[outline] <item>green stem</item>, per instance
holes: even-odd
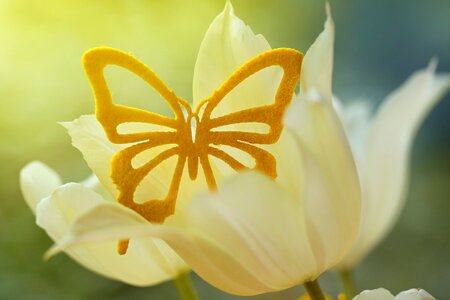
[[[340,270],[339,274],[344,291],[347,297],[347,299],[354,299],[352,298],[356,296],[356,286],[355,281],[352,270],[346,269],[348,270]]]
[[[181,299],[184,300],[199,300],[199,298],[188,273],[183,273],[173,280],[177,289]]]
[[[305,289],[306,289],[311,300],[325,300],[325,297],[317,280],[313,280],[315,281],[305,282],[304,285]]]

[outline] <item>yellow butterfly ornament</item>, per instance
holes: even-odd
[[[132,144],[115,154],[111,161],[111,177],[119,192],[118,201],[141,215],[150,222],[161,223],[174,212],[182,175],[186,162],[190,179],[197,179],[199,164],[202,169],[209,189],[216,190],[217,185],[210,161],[211,156],[221,160],[237,172],[249,168],[218,146],[229,146],[249,154],[255,161],[254,169],[262,172],[272,178],[276,177],[276,161],[273,155],[256,145],[265,145],[277,142],[283,129],[283,115],[292,98],[299,80],[303,55],[294,49],[282,48],[267,51],[251,59],[236,70],[212,95],[205,99],[193,110],[188,102],[179,97],[164,84],[151,69],[131,55],[112,48],[101,47],[88,50],[83,57],[83,65],[90,82],[95,97],[96,117],[103,127],[108,139],[115,144]],[[168,104],[174,115],[174,119],[151,112],[114,103],[104,76],[104,68],[109,65],[115,65],[131,71],[150,85]],[[245,109],[213,118],[212,113],[219,103],[235,88],[253,74],[273,66],[280,66],[284,72],[272,104]],[[176,155],[177,161],[168,192],[164,199],[149,199],[143,203],[135,203],[135,192],[142,180],[154,169],[164,161]],[[130,133],[120,133],[118,129],[119,125],[132,122],[162,126],[168,131],[154,131]],[[163,145],[171,145],[169,149],[164,150],[143,165],[136,168],[132,165],[133,158],[146,150]],[[256,123],[268,125],[269,129],[267,133],[232,130],[218,130],[222,127],[239,123]],[[119,254],[126,254],[129,240],[119,241],[118,248]]]

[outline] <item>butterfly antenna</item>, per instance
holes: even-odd
[[[188,116],[192,115],[192,110],[189,104],[185,101],[181,99],[178,99],[178,102],[183,111],[185,119],[185,121],[188,117]]]

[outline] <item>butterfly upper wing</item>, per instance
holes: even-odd
[[[238,140],[259,144],[272,143],[278,138],[282,130],[282,117],[292,98],[300,76],[300,71],[302,58],[302,54],[295,50],[282,48],[267,51],[257,56],[246,63],[238,69],[208,98],[198,105],[200,107],[205,105],[205,109],[202,115],[202,122],[206,122],[209,129],[215,129],[219,127],[240,123],[263,123],[269,126],[269,132],[264,134],[240,132],[229,132],[225,134],[221,134],[219,140],[231,135],[237,137]],[[213,118],[211,116],[214,110],[227,95],[240,84],[251,76],[260,71],[273,66],[280,66],[284,72],[277,90],[273,104],[250,108]]]
[[[180,152],[181,143],[186,135],[187,125],[180,105],[189,107],[187,103],[178,97],[144,64],[132,56],[119,50],[108,48],[94,48],[85,53],[83,60],[84,67],[91,84],[95,96],[96,110],[96,117],[103,127],[109,140],[114,143],[131,145],[115,155],[111,162],[111,176],[120,192],[118,201],[136,211],[152,222],[162,222],[164,218],[173,213],[176,199],[186,158]],[[174,113],[175,118],[169,118],[158,114],[135,108],[114,104],[104,74],[104,68],[109,65],[115,65],[131,71],[146,82],[157,92],[162,96]],[[135,203],[135,193],[137,188],[147,175],[165,161],[175,156],[179,156],[171,170],[172,174],[168,189],[167,195],[163,195],[162,199],[144,199],[148,201],[141,203]],[[119,125],[127,123],[139,123],[155,125],[160,130],[122,133],[118,130]],[[133,166],[133,161],[139,156],[145,157],[145,161],[140,163],[138,167]],[[171,145],[161,152],[156,148],[163,145]],[[147,150],[153,151],[152,155],[143,155]],[[160,178],[152,178],[156,186]]]
[[[102,125],[109,139],[115,143],[126,143],[137,142],[154,137],[154,133],[150,132],[142,133],[120,134],[117,129],[120,124],[131,122],[148,123],[162,126],[174,129],[178,128],[178,122],[183,119],[183,112],[180,106],[180,102],[185,102],[168,89],[164,83],[157,77],[155,73],[144,64],[132,56],[119,50],[111,48],[102,47],[92,49],[86,52],[83,57],[83,65],[92,87],[95,96],[96,110],[96,117]],[[138,76],[148,83],[156,92],[158,92],[167,103],[175,115],[175,119],[169,118],[158,114],[143,110],[113,103],[111,94],[108,87],[104,74],[104,68],[109,65],[115,65],[121,67],[130,71]]]
[[[201,118],[201,127],[200,131],[206,134],[209,147],[209,154],[222,160],[235,170],[239,170],[247,167],[237,158],[216,146],[225,145],[247,153],[255,160],[255,168],[272,177],[276,177],[276,160],[270,153],[253,144],[271,144],[276,142],[280,137],[283,127],[283,115],[292,98],[300,76],[300,72],[303,55],[296,50],[281,48],[267,51],[250,60],[234,72],[213,94],[198,105],[197,112],[204,108]],[[226,96],[232,91],[254,74],[273,66],[278,66],[282,68],[283,74],[272,104],[249,108],[216,117],[212,116],[218,105],[223,101],[227,101]],[[241,129],[247,124],[258,123],[267,126],[268,130],[262,133],[250,130],[236,130],[232,128],[237,124],[242,124]],[[209,162],[204,159],[203,167]],[[231,127],[230,131],[225,129]],[[239,99],[245,102],[246,99]]]

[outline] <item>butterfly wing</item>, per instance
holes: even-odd
[[[83,64],[95,95],[96,111],[96,117],[103,127],[109,140],[116,144],[132,144],[115,155],[111,162],[111,176],[119,191],[118,201],[128,207],[136,211],[151,222],[163,222],[166,217],[174,212],[176,199],[186,158],[180,150],[180,137],[187,136],[185,131],[189,129],[184,119],[182,106],[190,110],[188,103],[174,94],[147,66],[129,54],[110,48],[94,48],[85,53],[83,60]],[[115,65],[132,72],[149,84],[168,104],[176,117],[170,118],[154,113],[113,103],[113,99],[104,76],[104,68],[109,65]],[[161,199],[150,199],[142,203],[136,203],[135,194],[138,187],[148,174],[165,161],[177,155],[171,182],[166,195]],[[119,126],[128,123],[135,123],[155,125],[159,130],[151,131],[144,131],[125,133],[120,132]],[[145,157],[145,161],[136,167],[135,162],[138,156]],[[170,145],[164,151],[158,152],[156,147]],[[153,156],[143,155],[147,150],[154,150]]]
[[[265,145],[275,143],[280,137],[283,127],[283,115],[291,101],[300,77],[300,72],[303,55],[296,50],[283,48],[267,51],[252,59],[235,71],[212,95],[197,106],[196,110],[199,114],[203,108],[201,116],[201,129],[197,131],[208,136],[203,139],[208,146],[208,154],[223,161],[233,169],[237,171],[247,168],[244,164],[218,146],[227,146],[244,152],[250,155],[255,161],[254,168],[276,178],[276,161],[273,155],[255,144]],[[249,108],[216,117],[212,116],[215,109],[222,101],[227,101],[226,96],[255,73],[274,66],[282,67],[283,74],[272,104]],[[241,124],[255,124],[265,125],[269,129],[265,132],[259,132],[233,129],[234,125]],[[204,156],[200,160],[207,175],[210,167],[208,158]],[[225,129],[231,127],[230,131]],[[239,99],[245,102],[246,99]]]

